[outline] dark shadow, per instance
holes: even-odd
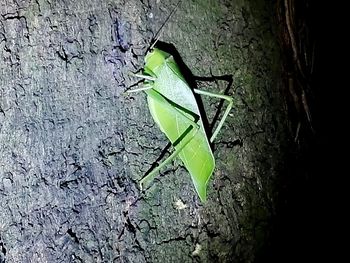
[[[344,96],[338,92],[334,92],[334,87],[341,86],[340,79],[333,76],[341,76],[336,58],[340,58],[336,51],[343,52],[342,46],[336,41],[338,32],[333,28],[340,28],[337,19],[331,19],[332,14],[341,17],[338,11],[340,5],[330,5],[321,1],[307,0],[308,1],[290,1],[297,17],[292,18],[304,29],[296,28],[297,36],[302,36],[301,31],[309,32],[308,38],[301,39],[299,43],[305,54],[312,52],[313,56],[312,71],[306,71],[308,79],[300,77],[295,71],[295,59],[292,55],[290,60],[284,57],[284,62],[294,73],[288,72],[287,79],[295,76],[300,83],[308,83],[303,88],[308,91],[310,107],[312,114],[312,129],[308,123],[303,125],[304,129],[300,130],[298,143],[290,144],[286,157],[285,172],[280,175],[278,189],[280,197],[276,201],[276,209],[272,224],[273,228],[269,246],[257,263],[264,262],[274,263],[315,262],[341,262],[343,248],[339,245],[342,239],[340,235],[345,228],[340,224],[341,220],[337,216],[338,211],[343,211],[345,206],[339,206],[344,199],[336,194],[344,192],[339,185],[338,176],[343,177],[344,173],[338,170],[342,161],[338,154],[337,144],[343,146],[342,142],[338,143],[337,139],[341,140],[341,129],[337,129],[336,121],[339,111],[335,111],[340,103],[338,96]],[[314,43],[311,50],[307,47],[307,43]],[[291,50],[285,49],[281,52],[285,54]],[[327,38],[324,37],[324,32],[328,32]],[[289,116],[291,122],[297,122]]]

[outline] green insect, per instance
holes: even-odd
[[[233,105],[233,99],[228,96],[204,91],[190,87],[173,55],[163,49],[154,47],[160,37],[158,37],[154,44],[150,47],[145,57],[145,64],[142,74],[132,74],[135,76],[144,79],[144,87],[126,91],[129,92],[146,91],[149,109],[154,120],[158,125],[162,132],[167,136],[175,150],[172,154],[144,177],[140,182],[140,187],[142,191],[143,185],[153,180],[160,170],[169,163],[178,155],[190,174],[196,190],[201,200],[205,203],[207,196],[206,192],[208,182],[215,168],[215,161],[210,145],[217,136],[223,125]],[[228,101],[228,105],[221,120],[212,135],[210,139],[208,139],[203,123],[201,114],[194,93],[214,97]],[[182,0],[179,0],[176,6],[156,34],[158,35],[163,27],[175,12]]]
[[[179,156],[192,178],[196,190],[201,200],[206,201],[207,196],[206,191],[208,182],[215,168],[215,161],[210,144],[216,137],[223,125],[233,105],[233,101],[231,97],[191,88],[186,81],[177,63],[172,55],[158,48],[152,48],[147,54],[145,58],[145,65],[143,70],[143,74],[134,74],[134,76],[144,79],[144,87],[126,91],[133,92],[144,90],[147,95],[149,109],[154,120],[162,131],[170,141],[175,149],[173,153],[140,181],[140,187],[154,178],[160,170],[177,156]],[[206,95],[217,98],[227,100],[229,103],[223,116],[212,136],[208,140],[203,124],[202,118],[194,93],[202,95]]]

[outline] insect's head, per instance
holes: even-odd
[[[163,28],[171,17],[176,11],[182,0],[179,0],[174,8],[168,16],[165,21],[160,28],[159,28],[154,37],[151,41],[150,46],[147,50],[145,61],[146,66],[147,66],[151,69],[153,69],[160,65],[162,65],[165,60],[166,59],[171,56],[171,55],[166,52],[163,51],[158,48],[154,47],[159,44],[158,40],[159,41],[161,33]]]
[[[145,58],[145,66],[151,70],[153,71],[158,67],[163,64],[166,59],[171,56],[170,54],[157,48],[153,48],[152,50],[148,52]]]

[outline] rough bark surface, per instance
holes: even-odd
[[[117,1],[79,0],[38,0],[32,1],[0,0],[0,258],[1,262],[253,262],[259,255],[269,237],[269,223],[274,210],[274,187],[283,159],[284,115],[279,93],[278,55],[274,32],[272,5],[263,0],[226,0],[219,1],[201,0],[183,1],[162,30],[161,40],[174,45],[194,75],[203,76],[233,74],[233,87],[227,92],[234,97],[234,109],[213,147],[216,160],[216,171],[209,184],[207,204],[200,203],[188,174],[179,161],[169,165],[147,191],[140,193],[138,181],[161,154],[167,142],[149,114],[144,93],[123,96],[123,91],[136,81],[127,74],[142,68],[144,55],[152,38],[176,5],[176,1],[164,0]],[[216,115],[219,103],[214,99],[202,98],[209,121]],[[225,82],[198,84],[201,88],[218,92],[225,90]]]

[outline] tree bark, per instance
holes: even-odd
[[[203,0],[183,1],[167,22],[167,18],[176,5],[176,1],[164,0],[99,1],[95,0],[57,1],[42,0],[30,1],[0,0],[0,216],[0,262],[252,262],[258,259],[269,239],[271,218],[274,212],[276,192],[275,187],[283,162],[286,137],[285,126],[286,117],[280,95],[279,59],[273,15],[273,6],[264,0],[230,1],[215,1]],[[234,97],[234,108],[213,146],[217,169],[209,183],[207,204],[200,202],[188,173],[179,160],[168,166],[146,191],[140,192],[138,182],[162,154],[167,141],[150,116],[144,93],[125,96],[122,92],[137,81],[127,73],[142,69],[144,56],[153,38],[164,23],[160,36],[161,41],[173,44],[194,75],[206,77],[233,74],[233,85],[227,92]],[[217,100],[202,98],[209,124],[222,107]],[[219,81],[213,83],[199,82],[198,87],[214,92],[225,92],[227,82]]]

